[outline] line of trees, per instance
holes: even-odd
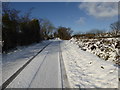
[[[14,9],[13,9],[9,7],[9,3],[3,3],[2,10],[2,52],[6,52],[11,49],[16,48],[14,47],[19,46],[28,45],[34,43],[38,43],[43,40],[45,39],[45,40],[56,38],[60,38],[66,40],[70,39],[71,37],[72,30],[69,28],[64,27],[60,27],[56,28],[48,19],[35,19],[37,18],[31,19],[31,17],[30,17],[32,10],[32,8],[26,13],[25,14],[20,16],[20,13],[21,11]]]
[[[115,22],[111,24],[110,23],[110,27],[111,31],[106,32],[105,30],[93,29],[85,33],[78,33],[74,35],[73,36],[73,37],[80,38],[107,38],[111,37],[109,38],[114,37],[120,37],[120,21],[117,21]]]
[[[60,39],[67,40],[71,39],[71,35],[73,31],[72,32],[71,28],[67,27],[69,28],[65,27],[59,26],[61,27],[58,27],[56,32],[54,34],[55,37],[59,37]]]
[[[27,45],[35,42],[39,42],[41,40],[40,29],[39,20],[37,19],[33,19],[31,20],[29,16],[30,16],[30,12],[29,14],[30,11],[26,14],[23,16],[19,16],[20,11],[17,11],[19,10],[9,8],[8,4],[6,3],[3,4],[2,19],[2,40],[3,44],[2,51],[6,51],[19,45]]]

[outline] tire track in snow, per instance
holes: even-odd
[[[37,71],[32,79],[32,80],[29,85],[29,87],[30,87],[37,74],[44,62],[46,57],[47,56],[49,52],[48,51],[44,58]]]
[[[49,43],[45,46],[35,55],[29,60],[20,68],[8,79],[1,85],[3,86],[0,86],[1,90],[7,89],[5,88],[16,78],[19,74],[31,61],[39,54],[50,44],[53,42],[51,42]]]
[[[60,62],[61,74],[61,79],[62,85],[62,89],[65,88],[70,88],[69,81],[68,83],[68,78],[66,72],[64,63],[63,59],[62,54],[60,43],[60,40],[59,42],[59,47],[60,53],[59,51]]]

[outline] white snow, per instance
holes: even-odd
[[[84,39],[80,38],[76,39],[77,38],[73,38],[69,41],[71,41],[71,43],[75,43],[77,45],[82,49],[84,49],[84,50],[89,52],[99,57],[104,60],[116,63],[116,64],[120,64],[120,60],[119,62],[120,57],[118,56],[120,51],[119,50],[118,48],[115,48],[117,41],[118,43],[119,38],[108,38],[94,39]],[[94,47],[95,45],[95,49],[92,50],[91,48]]]
[[[118,88],[118,67],[111,62],[105,61],[99,58],[95,55],[94,55],[91,53],[81,50],[78,45],[77,45],[73,43],[70,42],[72,41],[63,41],[61,44],[63,58],[65,65],[66,70],[68,78],[69,81],[72,88],[78,87],[83,88]]]
[[[34,44],[27,47],[28,46],[24,47],[18,47],[18,49],[13,52],[9,52],[8,54],[3,54],[2,57],[2,84],[4,82],[12,75],[23,65],[38,52],[46,45],[52,41],[44,41],[37,44]]]
[[[31,63],[27,65],[27,66],[13,81],[7,88],[61,88],[61,79],[59,59],[59,42],[57,41],[52,42],[47,48],[46,48],[35,58],[34,59]]]
[[[41,43],[30,45],[32,46],[26,47],[19,47],[18,50],[15,51],[8,54],[3,54],[3,62],[2,69],[3,73],[2,76],[3,82],[6,80],[16,71],[26,62],[33,56],[41,49],[50,42],[54,42],[51,44],[36,57],[13,81],[8,87],[13,88],[29,88],[27,87],[36,88],[36,87],[43,88],[60,88],[61,86],[60,66],[59,57],[59,45],[58,41],[60,40],[51,40],[49,41],[45,41]],[[101,59],[95,55],[92,54],[92,53],[81,50],[81,48],[72,41],[61,41],[61,46],[63,58],[63,62],[64,61],[67,74],[69,83],[72,88],[80,87],[81,88],[118,88],[118,68],[114,63],[107,61]]]

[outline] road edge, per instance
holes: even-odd
[[[64,62],[63,59],[61,48],[61,44],[60,46],[61,41],[59,41],[59,48],[60,52],[59,52],[60,66],[61,72],[61,76],[62,82],[61,80],[62,84],[62,88],[70,88],[70,87],[67,75]]]
[[[3,86],[0,86],[1,90],[7,89],[5,88],[17,77],[20,73],[32,60],[40,53],[49,45],[53,42],[51,42],[49,43],[43,47],[40,51],[35,54],[37,55],[35,55],[30,59],[23,65],[21,66],[23,67],[21,67],[8,79],[1,85]]]

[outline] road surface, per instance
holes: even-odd
[[[60,63],[59,54],[60,52],[59,43],[60,45],[59,41],[54,41],[49,45],[39,54],[24,68],[26,69],[23,69],[19,75],[6,87],[8,88],[62,88],[61,70]]]
[[[34,56],[37,54],[35,53],[37,53],[48,44],[51,42],[49,41],[45,41],[41,42],[37,44],[33,44],[25,47],[21,47],[14,51],[15,52],[10,52],[7,54],[2,54],[2,83],[3,83],[13,75],[13,73],[14,73],[20,69],[18,68],[20,68]],[[1,83],[0,85],[1,87]]]

